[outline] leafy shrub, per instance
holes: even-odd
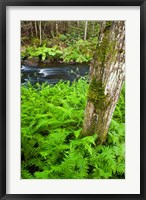
[[[114,119],[115,117],[116,121],[125,123],[125,84],[124,84],[121,92],[122,94],[122,96],[121,94],[118,102],[118,105],[115,110],[114,115]]]
[[[96,145],[97,136],[95,135],[89,136],[82,138],[80,134],[82,127],[82,123],[84,115],[84,111],[86,102],[86,97],[88,85],[86,81],[80,78],[79,81],[72,84],[71,86],[69,82],[60,82],[54,86],[45,84],[41,85],[37,84],[33,86],[29,84],[21,87],[21,145],[22,156],[21,175],[23,179],[96,179],[119,178],[124,178],[125,167],[124,140],[124,133],[125,133],[123,117],[120,117],[120,123],[117,119],[118,108],[121,107],[121,99],[118,103],[111,123],[107,140],[105,145]],[[120,99],[123,98],[124,91],[122,91]],[[124,114],[124,110],[122,110],[123,116]]]
[[[31,47],[26,48],[26,51],[23,53],[22,58],[25,54],[25,56],[30,57],[41,57],[42,60],[49,59],[55,59],[61,56],[59,55],[62,55],[62,51],[59,50],[57,46],[53,46],[52,48],[49,48],[44,45],[43,47],[37,47],[39,48]]]
[[[97,42],[96,39],[92,39],[91,41],[86,41],[88,40],[85,41],[81,39],[77,41],[77,42],[70,46],[64,49],[63,52],[62,58],[64,62],[80,62],[78,63],[86,62],[90,62],[88,61],[92,60],[96,45]]]
[[[59,39],[62,41],[66,41],[67,40],[67,36],[63,35],[62,33],[60,36],[59,34]]]
[[[89,62],[92,58],[95,50],[96,44],[97,43],[96,38],[94,38],[91,40],[85,41],[80,39],[67,47],[62,41],[66,39],[66,36],[62,35],[60,35],[60,42],[56,43],[58,44],[51,47],[46,47],[45,43],[42,47],[37,47],[36,45],[32,46],[29,46],[24,49],[26,50],[21,52],[21,57],[22,59],[28,57],[38,57],[42,60],[49,59],[53,61],[56,60],[63,60],[63,62],[68,62],[66,63],[72,62],[76,62],[80,63],[85,62]]]

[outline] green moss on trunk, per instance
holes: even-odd
[[[111,22],[106,22],[106,27],[104,31],[104,36],[100,43],[98,45],[97,52],[98,64],[101,63],[103,67],[106,61],[109,61],[110,58],[114,59],[113,58],[115,57],[116,53],[115,45],[116,41],[110,40],[111,35],[111,31],[110,29],[113,23]]]
[[[88,100],[92,102],[95,105],[96,111],[101,110],[105,110],[107,106],[107,97],[104,93],[105,89],[105,87],[101,81],[98,81],[94,78],[93,78],[90,84],[87,97],[88,97]]]

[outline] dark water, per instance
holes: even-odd
[[[47,82],[51,84],[55,84],[61,80],[65,81],[69,81],[71,82],[76,81],[81,77],[87,75],[89,71],[89,65],[85,64],[73,64],[55,63],[51,63],[49,64],[45,64],[35,67],[37,66],[30,66],[22,65],[21,68],[21,83],[24,84],[28,82],[28,80],[31,84]]]

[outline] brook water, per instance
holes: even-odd
[[[49,64],[44,64],[36,66],[32,66],[22,65],[21,68],[21,83],[24,84],[28,82],[28,80],[31,84],[47,82],[51,84],[55,84],[61,80],[65,81],[69,81],[71,82],[76,81],[81,77],[87,75],[89,71],[89,65],[85,64],[73,64],[55,63],[47,63]]]

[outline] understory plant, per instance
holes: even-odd
[[[125,172],[125,130],[124,111],[125,113],[124,94],[124,86],[120,98],[115,110],[111,124],[109,129],[107,141],[104,145],[97,145],[98,136],[94,134],[91,136],[82,137],[81,133],[88,86],[87,81],[81,78],[76,82],[70,83],[61,81],[54,86],[46,84],[39,85],[39,84],[34,85],[28,84],[24,86],[21,86],[21,177],[24,179],[110,179],[125,178]]]
[[[50,48],[46,47],[46,45],[41,46],[43,47],[39,47],[31,46],[26,48],[21,54],[21,58],[23,59],[25,57],[29,57],[27,58],[34,57],[40,58],[40,60],[44,60],[48,59],[52,60],[56,59],[60,59],[60,58],[63,53],[60,49],[59,51],[59,47],[57,46],[56,45]]]
[[[41,60],[45,60],[49,59],[51,61],[61,61],[66,63],[75,62],[81,63],[84,62],[88,62],[91,60],[92,60],[96,45],[97,41],[97,38],[93,38],[92,40],[87,40],[85,41],[81,39],[77,41],[76,41],[68,46],[61,41],[59,44],[49,47],[45,44],[42,46],[38,46],[34,45],[23,48],[23,51],[21,51],[21,59],[24,59],[36,57],[40,59]]]

